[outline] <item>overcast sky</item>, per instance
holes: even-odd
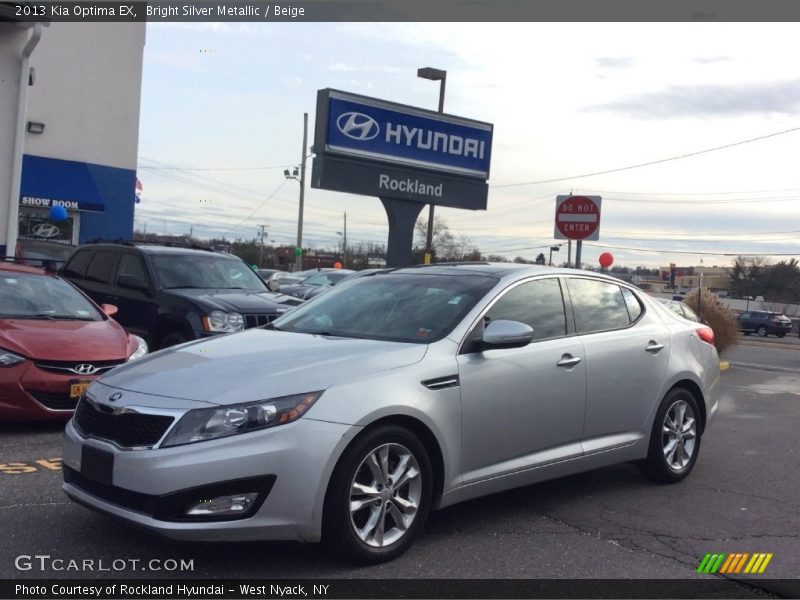
[[[299,183],[285,180],[282,169],[301,162],[303,112],[309,112],[309,146],[313,137],[316,90],[330,87],[432,109],[437,107],[438,83],[416,78],[417,67],[430,66],[448,71],[445,112],[495,123],[488,212],[437,209],[453,232],[467,234],[483,252],[533,258],[552,244],[555,196],[572,192],[603,196],[600,241],[584,246],[583,262],[594,264],[605,248],[623,265],[730,265],[732,258],[708,253],[800,254],[800,130],[676,160],[589,177],[570,177],[622,168],[743,142],[800,127],[800,37],[797,24],[639,23],[624,24],[534,23],[510,24],[320,24],[274,23],[211,24],[149,23],[144,57],[139,172],[145,190],[136,212],[136,226],[149,231],[196,235],[254,238],[259,224],[269,224],[268,239],[283,244],[296,240]],[[386,242],[388,227],[385,214],[377,198],[306,189],[305,247],[334,248],[347,211],[348,240]]]

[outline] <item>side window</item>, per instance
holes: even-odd
[[[740,318],[744,319],[752,317],[750,312],[745,312],[740,315]]]
[[[73,255],[65,267],[64,272],[64,276],[69,277],[83,279],[88,265],[90,261],[93,251],[92,249],[78,251]]]
[[[87,280],[95,281],[105,283],[110,283],[112,282],[118,254],[112,251],[97,251],[94,256],[87,270],[86,275]]]
[[[490,320],[506,319],[523,322],[532,327],[534,331],[534,339],[542,339],[558,337],[566,335],[566,317],[561,287],[558,279],[550,278],[527,282],[517,286],[500,298],[488,312],[485,316]]]
[[[635,322],[641,315],[643,311],[641,303],[634,293],[630,289],[622,287],[621,289],[628,311],[631,322]]]
[[[608,330],[625,327],[629,325],[631,321],[625,299],[619,286],[611,283],[597,280],[570,278],[568,284],[574,310],[577,331],[582,334]]]
[[[149,279],[141,260],[138,256],[126,253],[122,255],[119,265],[117,274],[117,278],[124,275],[134,277],[142,281],[149,283]]]

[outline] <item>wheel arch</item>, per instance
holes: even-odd
[[[687,390],[695,398],[700,414],[700,420],[701,432],[704,431],[707,419],[707,412],[705,398],[704,394],[700,386],[695,381],[685,378],[676,382],[667,390],[662,398],[675,389],[682,388]]]

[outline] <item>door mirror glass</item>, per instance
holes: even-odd
[[[486,327],[482,339],[483,346],[487,349],[500,348],[510,348],[523,347],[527,345],[532,341],[534,334],[534,330],[528,325],[520,321],[502,320],[491,321]]]

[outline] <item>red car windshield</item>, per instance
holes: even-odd
[[[79,320],[96,321],[102,320],[103,316],[90,301],[68,283],[55,277],[34,274],[0,270],[0,319],[18,318],[35,319]]]

